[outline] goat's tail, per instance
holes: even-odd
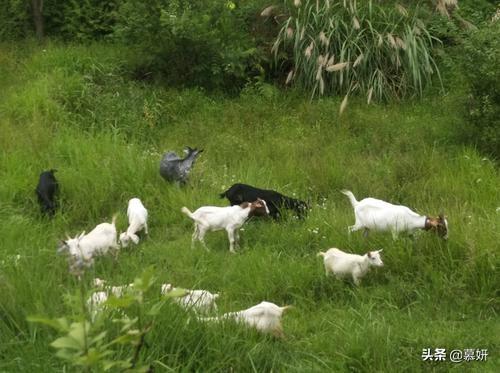
[[[194,220],[194,218],[192,212],[186,207],[182,207],[181,209],[181,213],[182,212],[188,216],[190,218]]]
[[[355,207],[358,203],[358,202],[352,192],[347,190],[342,190],[341,193],[342,193],[348,197],[352,206]]]
[[[318,252],[317,255],[317,257],[325,257],[326,253],[324,252]]]
[[[285,305],[287,306],[280,307],[282,311],[283,312],[287,310],[295,308],[293,305]]]

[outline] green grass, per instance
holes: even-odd
[[[111,46],[72,47],[47,44],[45,48],[0,46],[0,141],[0,372],[71,371],[48,344],[57,337],[50,328],[26,322],[27,315],[58,317],[75,313],[66,299],[78,289],[77,281],[68,273],[65,259],[54,254],[58,239],[89,229],[119,212],[119,230],[126,227],[126,202],[137,195],[150,211],[150,238],[121,253],[118,262],[102,257],[83,279],[87,286],[95,275],[117,285],[132,281],[147,266],[154,265],[159,284],[167,281],[184,288],[201,288],[222,293],[218,306],[221,312],[243,309],[265,300],[297,307],[284,316],[285,339],[279,340],[233,325],[200,324],[173,305],[166,304],[147,338],[149,348],[142,350],[141,359],[152,363],[157,370],[212,371],[349,371],[358,372],[444,371],[498,372],[499,363],[498,243],[500,239],[500,176],[496,165],[473,150],[457,144],[454,130],[463,124],[454,96],[435,96],[416,102],[368,107],[353,100],[341,118],[337,116],[340,100],[328,99],[310,102],[291,91],[264,97],[249,88],[238,98],[213,97],[196,90],[177,91],[129,80],[123,52]],[[235,182],[245,182],[310,200],[313,209],[303,222],[289,218],[282,222],[252,221],[241,231],[242,249],[236,256],[229,253],[227,237],[221,232],[206,235],[210,252],[189,248],[193,225],[180,211],[180,206],[226,205],[217,195]],[[409,206],[423,214],[447,213],[451,234],[448,243],[424,232],[413,241],[404,237],[394,242],[389,234],[373,234],[365,240],[360,233],[348,237],[346,228],[354,222],[351,206],[339,190],[348,187],[360,199],[369,195]],[[326,277],[317,252],[333,246],[358,253],[382,247],[385,267],[370,272],[359,287]],[[172,149],[180,151],[185,144],[205,148],[185,189],[164,183],[157,171],[162,152]],[[52,221],[40,217],[33,191],[40,171],[57,167],[61,190],[61,210]],[[455,349],[478,348],[489,349],[488,361],[457,364],[420,361],[423,347]]]

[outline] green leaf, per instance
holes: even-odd
[[[104,304],[108,307],[113,308],[127,308],[131,306],[134,302],[135,300],[133,296],[127,294],[121,297],[110,296],[106,301]]]
[[[188,292],[188,290],[187,289],[177,288],[163,295],[164,297],[169,298],[181,297],[185,296]]]
[[[57,339],[53,341],[50,345],[55,348],[60,349],[69,349],[77,351],[83,349],[83,345],[82,345],[76,340],[70,337],[65,336]]]
[[[69,324],[66,318],[50,319],[45,317],[39,316],[28,316],[27,319],[28,322],[44,324],[49,326],[57,330],[65,332],[69,331]]]
[[[165,302],[163,301],[161,301],[156,303],[145,313],[150,316],[154,316],[158,315]]]

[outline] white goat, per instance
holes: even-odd
[[[125,285],[119,286],[108,286],[104,284],[107,282],[98,278],[94,278],[94,286],[104,290],[93,292],[87,300],[87,308],[89,311],[91,316],[91,320],[94,321],[98,313],[104,308],[104,304],[108,299],[109,295],[112,295],[118,298],[123,296],[129,289],[133,288],[134,284]]]
[[[351,191],[344,190],[341,192],[348,197],[355,213],[355,224],[348,228],[349,233],[357,230],[364,229],[365,237],[369,230],[382,231],[391,231],[394,240],[396,239],[399,233],[405,231],[411,233],[418,229],[430,230],[434,230],[444,239],[448,239],[448,222],[442,213],[436,218],[432,217],[422,216],[414,212],[405,206],[392,204],[375,198],[366,198],[358,202]]]
[[[220,321],[232,319],[240,323],[246,324],[247,326],[256,328],[259,332],[266,333],[270,333],[277,337],[284,337],[283,330],[281,323],[281,318],[284,311],[292,307],[293,306],[288,306],[280,307],[273,303],[264,301],[259,304],[244,310],[236,312],[232,312],[226,313],[219,317],[198,318],[202,321]]]
[[[192,247],[194,246],[194,242],[197,238],[208,251],[208,249],[204,241],[204,237],[207,231],[214,231],[226,229],[230,244],[230,252],[235,253],[234,247],[239,245],[239,238],[238,229],[252,216],[265,216],[269,215],[269,210],[265,201],[259,198],[251,203],[245,202],[239,205],[224,207],[208,206],[200,207],[193,213],[185,207],[180,210],[194,221],[195,227],[192,237]]]
[[[178,304],[183,308],[187,310],[193,310],[198,313],[208,314],[211,311],[217,311],[216,299],[219,297],[219,293],[212,294],[211,292],[204,290],[186,290],[186,294],[180,297],[175,297],[171,299]],[[161,288],[161,294],[164,295],[176,290],[171,284],[163,284]]]
[[[117,242],[117,232],[115,224],[116,220],[116,215],[114,215],[111,223],[103,223],[96,226],[92,231],[85,235],[85,231],[78,236],[71,238],[67,237],[67,241],[62,241],[62,245],[58,250],[58,252],[68,251],[75,261],[79,263],[92,263],[95,256],[106,254],[110,248],[117,250],[119,249]]]
[[[139,244],[139,237],[135,234],[144,229],[145,234],[148,235],[148,227],[147,222],[148,216],[148,212],[142,203],[140,199],[136,198],[129,199],[127,213],[129,224],[127,231],[120,234],[120,242],[123,247],[127,247],[131,239],[135,244]]]
[[[356,285],[359,285],[362,277],[366,274],[371,266],[382,267],[383,263],[379,254],[382,250],[368,252],[364,255],[350,254],[342,251],[336,248],[332,248],[325,252],[320,252],[316,255],[323,256],[326,275],[334,274],[339,279],[347,277],[351,277]]]

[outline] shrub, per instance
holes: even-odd
[[[290,65],[287,82],[293,82],[311,92],[312,96],[326,94],[342,94],[347,95],[353,92],[359,92],[367,95],[368,103],[371,99],[384,100],[422,93],[424,86],[431,82],[432,75],[438,71],[431,53],[432,43],[437,40],[430,35],[422,21],[412,12],[401,6],[382,6],[370,1],[363,2],[334,0],[321,2],[309,0],[292,2],[286,0],[285,5],[290,15],[283,25],[274,45],[274,49],[279,62]]]
[[[496,159],[500,159],[500,66],[498,62],[500,58],[500,20],[496,20],[472,34],[464,43],[464,64],[463,71],[469,85],[470,94],[469,98],[468,117],[470,124],[466,132],[467,138],[482,150],[490,154]]]
[[[199,86],[211,89],[216,88],[229,89],[242,86],[250,77],[261,75],[264,69],[261,65],[265,59],[256,46],[245,21],[246,15],[231,1],[224,2],[216,1],[157,0],[146,2],[138,0],[129,0],[124,2],[119,11],[120,21],[116,28],[116,35],[126,43],[135,47],[141,59],[136,62],[138,69],[158,74],[170,83],[178,85]],[[250,12],[252,8],[245,7],[245,12]]]

